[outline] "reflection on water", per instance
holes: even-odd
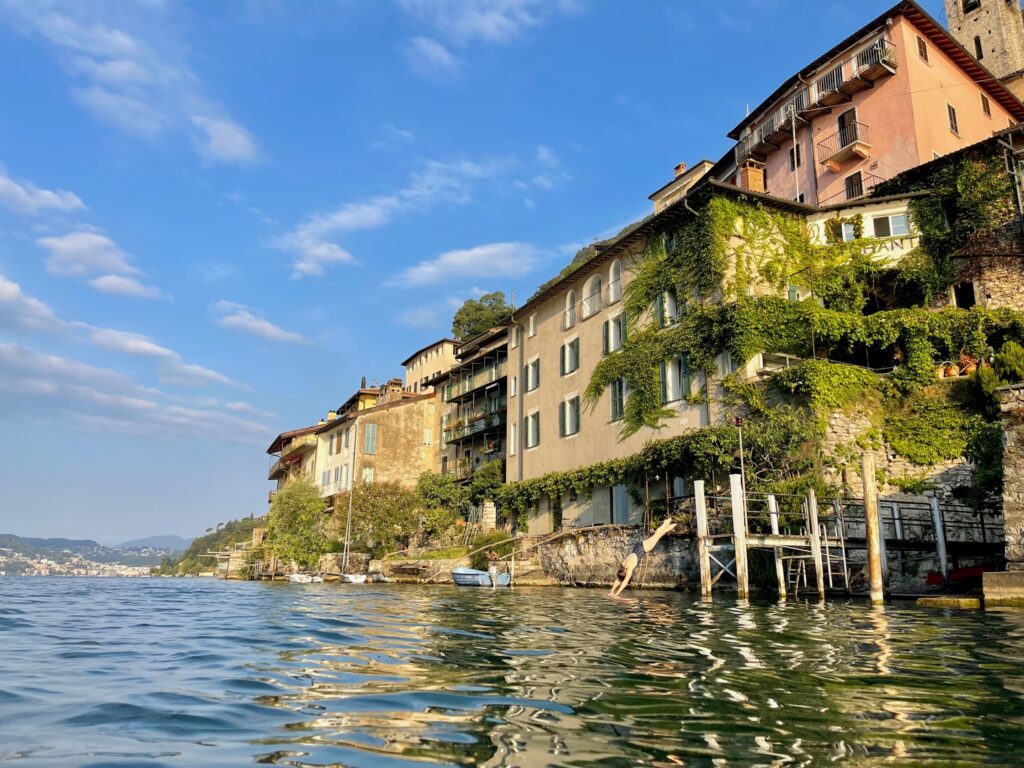
[[[655,593],[613,602],[597,591],[530,590],[496,591],[434,587],[236,584],[199,580],[0,579],[0,761],[21,765],[217,765],[246,764],[379,766],[744,765],[1020,765],[1024,747],[1024,614],[927,612],[904,606],[870,609],[864,604],[703,603],[681,594]]]

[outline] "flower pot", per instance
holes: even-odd
[[[972,362],[964,366],[961,372],[963,376],[969,376],[974,374],[977,369],[977,365]]]
[[[958,367],[951,363],[947,363],[944,368],[944,376],[949,378],[953,377],[957,377],[960,375],[960,371]]]

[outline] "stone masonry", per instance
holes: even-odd
[[[1015,385],[1001,389],[1001,408],[1004,443],[1003,468],[1004,479],[1003,500],[1005,535],[1005,553],[1008,570],[1024,570],[1024,385]]]

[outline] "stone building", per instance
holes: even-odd
[[[1024,17],[1018,0],[946,0],[945,5],[949,30],[961,45],[992,72],[1008,88],[1019,98],[1024,97]]]

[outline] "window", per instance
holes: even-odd
[[[584,294],[582,304],[582,314],[584,319],[592,315],[601,309],[602,280],[600,275],[593,275],[586,282],[584,288]]]
[[[843,241],[846,242],[852,241],[856,239],[856,230],[854,222],[843,222]]]
[[[963,0],[963,11],[965,14],[978,9],[981,4],[981,0]]]
[[[798,288],[794,285],[789,285],[787,294],[789,302],[799,302],[799,293]]]
[[[659,327],[665,327],[676,322],[679,316],[676,291],[671,289],[662,293],[655,305],[655,315]]]
[[[920,58],[926,62],[930,61],[929,60],[928,48],[924,40],[919,36],[916,38],[917,42],[917,47]]]
[[[879,238],[886,237],[903,237],[909,235],[909,219],[907,214],[897,214],[897,215],[877,217],[873,219],[874,236]]]
[[[565,437],[577,434],[580,428],[580,400],[579,396],[575,396],[560,403],[559,420],[560,436]]]
[[[509,380],[509,396],[514,397],[518,395],[517,380],[518,382],[517,376],[512,376]]]
[[[560,372],[562,376],[575,372],[580,366],[579,350],[580,346],[579,338],[576,338],[562,346],[560,352]]]
[[[540,362],[538,358],[527,364],[525,370],[525,391],[530,392],[536,389],[539,385],[539,380]]]
[[[323,470],[321,476],[321,487],[326,487],[329,483],[329,479],[330,475],[329,470]]]
[[[374,467],[366,467],[362,469],[362,474],[361,478],[363,483],[368,484],[373,483],[374,473]]]
[[[788,153],[790,170],[794,171],[802,165],[801,147],[798,143],[795,147],[790,148]]]
[[[516,455],[517,449],[517,432],[516,423],[509,424],[509,455],[513,456]]]
[[[341,468],[342,487],[347,487],[349,480],[349,469],[348,465],[343,465]]]
[[[845,191],[847,200],[855,199],[864,196],[863,178],[861,172],[859,171],[845,178]]]
[[[617,316],[606,321],[603,326],[602,353],[605,356],[621,348],[626,337],[626,319],[624,313]]]
[[[976,59],[980,61],[984,58],[984,54],[982,42],[980,36],[975,36],[974,40],[975,54]]]
[[[958,123],[956,109],[951,104],[947,103],[947,111],[950,131],[959,137]]]
[[[328,452],[329,456],[333,455],[334,451],[334,437],[333,435],[328,438]]]
[[[974,286],[973,282],[968,281],[954,285],[953,290],[955,305],[960,308],[968,309],[975,305],[976,301]]]
[[[624,377],[612,382],[610,387],[611,407],[611,421],[620,421],[624,416],[624,412],[626,396],[626,385]]]
[[[992,115],[990,102],[987,96],[984,93],[980,94],[982,108],[985,115],[991,118]]]
[[[608,296],[609,303],[617,302],[622,297],[621,272],[621,262],[618,260],[614,260],[609,269]]]
[[[805,193],[801,192],[794,200],[799,203],[805,203]]]
[[[523,427],[525,442],[525,448],[529,449],[538,446],[540,441],[539,430],[539,412],[535,412],[525,417]]]
[[[428,446],[432,445],[433,432],[432,427],[425,427],[423,433],[423,444]]]
[[[364,445],[363,450],[364,454],[371,455],[375,454],[377,450],[377,424],[367,424],[364,433]]]
[[[338,483],[340,479],[341,475],[341,471],[342,467],[340,466],[335,467],[333,477],[334,483]]]
[[[528,336],[533,337],[537,334],[536,325],[536,314],[531,314],[528,320]]]
[[[576,313],[577,295],[575,290],[570,290],[566,295],[564,316],[563,321],[563,330],[573,327],[576,323]]]
[[[688,362],[688,356],[684,355],[661,363],[661,395],[663,404],[672,403],[690,395],[690,382]]]
[[[344,446],[346,450],[349,448],[350,442],[350,428],[346,428],[344,431]]]
[[[510,347],[514,349],[518,346],[521,340],[521,328],[519,325],[515,325],[511,330],[510,337],[511,335],[510,343]]]

